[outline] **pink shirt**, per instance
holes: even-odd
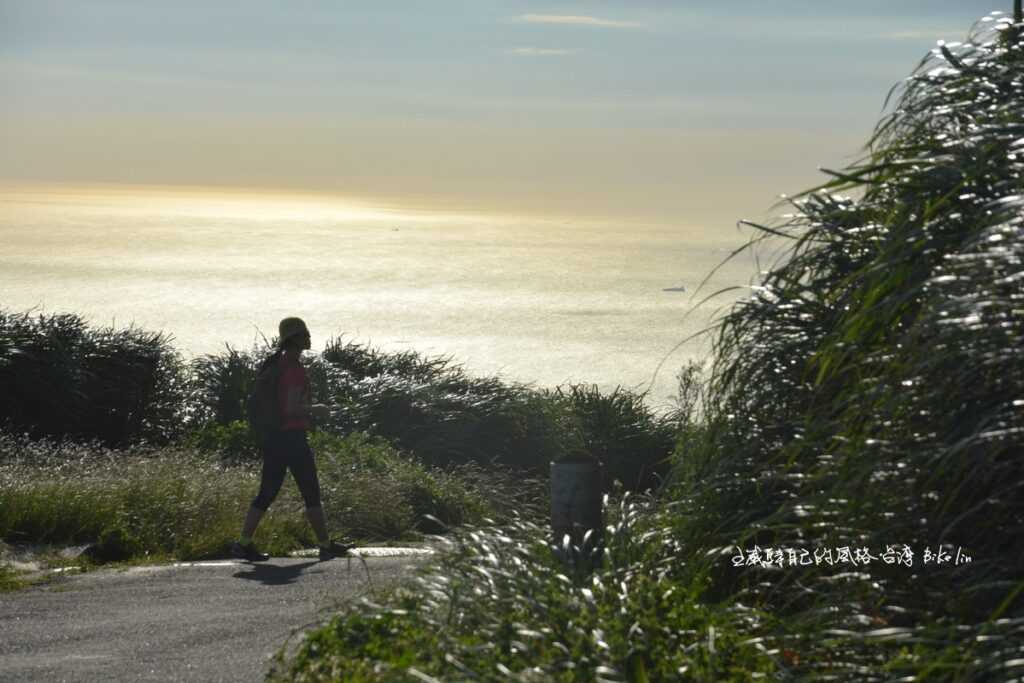
[[[311,426],[309,416],[297,417],[288,415],[286,411],[287,399],[290,390],[297,387],[300,391],[301,401],[304,405],[309,405],[311,401],[310,384],[304,368],[297,360],[291,361],[286,355],[281,357],[281,374],[279,384],[279,404],[282,417],[282,431],[297,430],[309,430]]]

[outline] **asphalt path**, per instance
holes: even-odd
[[[104,570],[61,577],[42,586],[0,595],[0,681],[259,681],[265,677],[274,654],[288,643],[297,643],[303,631],[324,621],[341,605],[367,596],[412,574],[412,567],[426,558],[424,550],[365,549],[365,557],[318,562],[315,558],[274,558],[264,563],[217,561]]]

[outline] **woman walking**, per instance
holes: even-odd
[[[253,541],[253,536],[261,519],[279,492],[286,474],[290,469],[305,503],[305,513],[318,540],[320,560],[329,560],[347,553],[349,546],[332,541],[328,534],[314,457],[306,436],[314,420],[326,419],[329,415],[327,405],[312,404],[308,377],[300,361],[302,352],[311,348],[310,332],[301,318],[289,317],[280,321],[278,349],[268,363],[276,363],[278,372],[277,403],[280,413],[280,429],[272,431],[262,444],[263,462],[260,488],[246,515],[240,537],[231,545],[231,554],[235,557],[251,561],[264,561],[270,557],[257,549]]]

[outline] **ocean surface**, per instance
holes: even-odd
[[[708,356],[708,341],[679,342],[711,323],[714,314],[744,293],[756,271],[751,257],[735,259],[696,291],[704,277],[746,238],[730,222],[717,226],[667,225],[490,214],[454,213],[390,205],[377,206],[321,196],[272,196],[264,194],[222,194],[199,190],[38,187],[0,188],[0,307],[15,312],[79,313],[95,324],[166,331],[185,357],[221,351],[226,343],[242,349],[275,334],[280,317],[303,316],[312,330],[314,351],[336,336],[388,350],[411,349],[430,355],[448,355],[471,372],[544,386],[580,382],[645,391],[652,407],[668,408],[676,392],[676,373],[686,361]],[[699,305],[704,296],[733,286],[742,288]]]

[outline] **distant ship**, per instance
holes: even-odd
[[[685,292],[686,290],[684,285],[680,284],[680,285],[673,287],[665,288],[661,291],[670,292]]]

